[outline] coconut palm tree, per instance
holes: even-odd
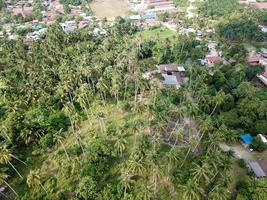
[[[66,150],[65,146],[63,142],[63,138],[64,139],[60,134],[62,130],[61,128],[60,131],[53,135],[60,144],[62,147],[69,162],[70,160],[70,158]]]
[[[200,200],[204,195],[204,191],[196,180],[192,179],[188,179],[186,184],[185,185],[181,185],[180,187],[182,191],[182,196],[184,200]]]
[[[18,196],[18,195],[14,189],[7,183],[5,179],[9,178],[8,177],[8,175],[6,173],[2,172],[0,172],[0,185],[4,184],[8,186],[15,195]]]
[[[16,172],[20,177],[20,178],[24,178],[22,176],[11,162],[12,157],[13,158],[17,160],[26,165],[26,163],[22,161],[18,158],[12,154],[10,152],[7,148],[8,147],[4,146],[0,149],[0,164],[9,164]]]
[[[220,90],[212,100],[215,104],[215,105],[210,115],[210,116],[213,115],[216,110],[216,108],[220,105],[221,105],[225,102],[226,98],[226,97],[225,93],[221,90],[221,92]]]
[[[119,134],[118,137],[117,137],[114,145],[117,149],[120,154],[121,158],[122,156],[122,154],[126,147],[125,146],[127,142],[125,138],[125,135]]]
[[[208,163],[203,163],[202,165],[194,164],[194,168],[190,171],[192,171],[192,174],[195,180],[201,182],[201,181],[208,182],[212,174],[212,171],[211,171],[209,166]]]
[[[30,172],[27,177],[27,181],[26,179],[27,185],[31,188],[38,187],[40,186],[47,194],[47,192],[42,184],[40,178],[41,180],[40,171],[38,170],[30,170]]]

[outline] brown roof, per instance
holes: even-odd
[[[165,71],[166,72],[178,72],[178,66],[180,65],[174,64],[160,64],[162,65],[158,65],[161,72]]]
[[[265,173],[267,176],[267,160],[261,160],[259,161],[258,162],[258,163],[262,169]]]

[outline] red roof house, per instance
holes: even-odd
[[[78,28],[81,29],[88,27],[90,24],[90,22],[88,21],[80,21],[78,25]]]
[[[20,14],[24,17],[32,14],[33,12],[33,7],[28,7],[21,6],[17,7],[14,7],[12,10],[12,15],[13,15],[15,16]]]
[[[267,9],[267,2],[260,2],[262,3],[258,2],[256,3],[252,3],[251,6],[256,9]]]
[[[206,60],[208,64],[210,64],[222,62],[224,61],[224,59],[220,57],[212,56],[210,57],[206,57]]]
[[[255,65],[259,64],[260,60],[260,56],[258,55],[254,55],[252,56],[248,59],[248,63],[251,65]]]

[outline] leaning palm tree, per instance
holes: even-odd
[[[62,130],[61,128],[55,135],[54,133],[54,136],[56,139],[60,144],[63,149],[68,160],[69,162],[70,160],[70,158],[68,154],[64,144],[63,141],[64,137],[61,135],[59,134],[63,131]]]
[[[18,196],[18,195],[14,189],[7,183],[5,179],[9,178],[8,177],[8,175],[6,173],[2,172],[0,172],[0,185],[4,184],[8,186],[15,195]]]
[[[22,176],[11,162],[10,160],[13,158],[17,160],[26,165],[26,163],[22,161],[18,158],[12,154],[10,152],[7,148],[8,147],[4,146],[0,149],[0,164],[9,164],[16,172],[21,178],[23,178]]]
[[[38,187],[40,186],[47,194],[47,192],[42,184],[40,178],[41,180],[40,172],[39,170],[33,171],[34,170],[30,170],[30,172],[28,176],[27,177],[27,181],[26,179],[27,185],[31,188]]]

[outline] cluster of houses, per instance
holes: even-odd
[[[34,41],[40,39],[42,35],[46,32],[47,28],[46,27],[52,24],[56,21],[56,16],[64,16],[64,6],[60,2],[60,0],[43,0],[42,5],[45,9],[41,13],[42,19],[40,20],[34,19],[34,20],[18,24],[10,23],[4,23],[0,32],[0,37],[6,37],[11,40],[15,40],[19,38],[18,32],[25,32],[27,33],[24,39],[25,43],[30,45],[34,43]],[[95,21],[99,22],[99,28],[95,28],[93,31],[93,35],[102,34],[107,34],[106,30],[102,29],[99,21],[97,17],[91,16],[87,16],[87,14],[81,10],[81,6],[68,5],[70,9],[70,12],[67,16],[77,20],[68,20],[59,24],[65,32],[69,32],[78,29],[82,29],[88,27]],[[10,1],[6,1],[7,5],[7,11],[9,11],[12,16],[20,15],[24,18],[28,16],[34,16],[33,0],[28,0],[24,1],[19,1],[15,3]]]
[[[262,48],[260,53],[252,52],[250,56],[249,55],[248,64],[252,66],[260,64],[264,66],[264,68],[265,68],[263,73],[258,75],[257,76],[260,81],[266,86],[267,86],[267,50],[266,48]]]

